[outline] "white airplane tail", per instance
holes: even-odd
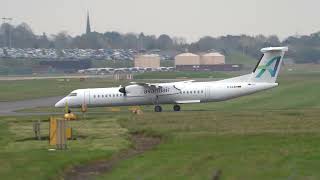
[[[254,82],[275,83],[283,60],[284,54],[288,51],[288,47],[271,47],[267,48],[260,49],[263,54],[262,58],[260,60],[257,64],[253,72],[250,77],[249,82]]]

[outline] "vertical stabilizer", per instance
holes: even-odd
[[[258,62],[256,67],[251,75],[250,80],[252,82],[257,82],[274,83],[276,82],[279,71],[283,60],[284,54],[288,51],[288,47],[270,47],[268,48],[264,48],[260,50],[263,54],[263,55],[259,62]]]

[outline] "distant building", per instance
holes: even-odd
[[[225,56],[219,53],[214,52],[216,53],[210,53],[204,54],[200,56],[200,55],[190,53],[186,53],[180,54],[175,57],[175,64],[176,70],[181,71],[236,71],[241,70],[242,66],[241,64],[225,64]]]
[[[134,64],[135,67],[139,67],[148,68],[146,67],[153,68],[159,68],[160,66],[160,56],[156,54],[149,54],[147,55],[139,55],[135,57]]]
[[[87,12],[87,21],[86,30],[86,34],[89,34],[91,32],[91,28],[90,21],[89,12]]]
[[[225,64],[225,56],[219,53],[215,52],[216,53],[208,53],[201,56],[200,63],[202,65],[212,65],[221,64]]]
[[[175,63],[176,67],[178,65],[200,65],[200,56],[195,54],[189,53],[182,53],[184,54],[180,54],[175,57]]]
[[[214,65],[177,65],[176,68],[177,71],[240,71],[243,67],[243,65],[241,64],[218,64]]]

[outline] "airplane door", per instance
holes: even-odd
[[[84,91],[83,101],[83,105],[86,105],[87,106],[91,104],[90,101],[90,91]]]
[[[205,101],[209,101],[211,98],[212,92],[211,91],[211,87],[210,86],[206,86],[205,91]]]

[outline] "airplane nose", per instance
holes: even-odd
[[[55,104],[55,107],[58,108],[66,106],[65,105],[65,98],[62,99]]]

